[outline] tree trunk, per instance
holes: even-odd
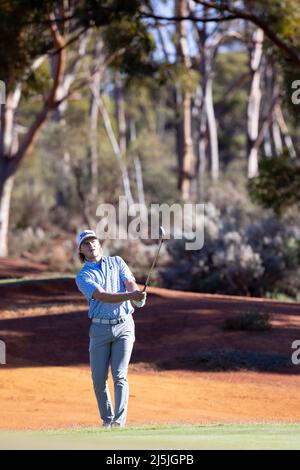
[[[93,54],[93,69],[97,71],[93,73],[91,87],[93,90],[90,97],[89,120],[89,142],[87,154],[88,164],[88,170],[90,182],[90,191],[91,199],[94,200],[98,197],[98,161],[99,157],[98,148],[99,143],[98,136],[98,132],[99,110],[98,103],[100,96],[101,73],[99,69],[104,60],[103,53],[103,39],[97,36]]]
[[[267,157],[271,157],[272,155],[272,149],[270,133],[269,129],[268,128],[265,134],[263,143],[264,147],[264,152]]]
[[[208,135],[211,167],[211,173],[212,181],[215,182],[219,179],[219,152],[217,126],[217,122],[215,114],[213,99],[213,83],[215,62],[219,46],[224,39],[228,37],[240,38],[240,33],[229,29],[223,25],[219,25],[215,27],[213,32],[209,34],[209,29],[204,21],[201,27],[194,25],[194,32],[197,34],[195,39],[198,44],[199,48],[198,56],[199,60],[199,68],[202,78],[202,94],[204,98],[204,105],[202,106],[201,113],[205,112],[206,119],[200,118],[203,126],[199,134],[203,136],[203,141],[200,145],[198,152],[204,160],[205,139]],[[239,79],[229,91],[229,95],[237,85],[241,85],[245,79],[245,75],[238,78]],[[202,17],[205,19],[209,17],[209,8],[205,5],[203,6]],[[190,1],[190,13],[193,17],[195,13],[195,3]],[[207,126],[207,134],[204,130],[205,125]]]
[[[251,178],[257,175],[258,169],[258,148],[254,144],[258,136],[259,128],[260,105],[261,101],[261,91],[260,87],[261,73],[262,50],[264,34],[261,29],[256,29],[253,34],[252,39],[252,49],[250,52],[250,67],[252,80],[251,81],[247,110],[247,126],[248,170],[248,177]]]
[[[115,75],[115,94],[116,114],[119,136],[119,145],[122,158],[126,158],[125,157],[127,150],[126,130],[127,128],[126,124],[125,109],[125,105],[123,93],[123,87],[120,75],[121,74],[117,72]]]
[[[76,78],[83,61],[86,55],[87,46],[92,32],[88,31],[79,38],[79,42],[77,48],[77,52],[74,58],[70,63],[62,78],[60,85],[58,87],[56,94],[56,98],[58,101],[68,94],[72,85]],[[54,113],[54,117],[59,121],[67,110],[69,102],[68,100],[63,100],[59,105]]]
[[[15,153],[18,151],[18,136],[15,127],[14,119],[15,117],[15,112],[21,97],[21,87],[19,83],[13,92],[8,94],[5,107],[3,105],[3,111],[1,131],[0,179],[0,257],[4,257],[8,255],[8,231],[9,223],[10,205],[14,179],[12,175],[8,176],[7,170]]]
[[[204,99],[202,93],[202,87],[199,86],[196,93],[194,103],[194,114],[196,119],[197,135],[196,157],[195,170],[195,188],[196,202],[203,201],[204,197],[204,175],[205,171],[206,151],[206,132],[207,128],[206,123],[206,115],[204,107]]]
[[[182,153],[178,156],[180,165],[179,172],[179,188],[180,188],[183,201],[188,201],[191,196],[191,181],[194,177],[194,158],[192,134],[191,106],[192,102],[192,93],[182,87],[182,96],[179,113],[181,117],[179,122],[182,127],[182,145],[177,149]],[[178,62],[184,65],[188,71],[191,67],[191,60],[189,56],[188,49],[186,23],[184,20],[177,23],[177,30],[178,38],[176,47]],[[188,9],[186,0],[177,0],[176,5],[176,11],[181,16],[187,16],[188,12]]]
[[[100,90],[99,89],[99,82],[98,84],[94,82],[94,89],[96,95],[91,94],[90,102],[89,125],[89,142],[88,155],[89,163],[90,185],[90,192],[93,199],[97,196],[98,190],[97,185],[98,187],[98,136],[97,132],[98,128],[98,115],[99,111],[97,103],[97,97],[99,97]]]
[[[146,205],[145,200],[144,190],[143,179],[141,163],[138,154],[134,154],[134,161],[136,177],[137,186],[138,194],[138,200],[139,204]],[[130,140],[133,144],[136,140],[136,127],[133,118],[131,118],[130,123]]]
[[[14,93],[8,96],[4,109],[4,113],[1,117],[0,154],[0,257],[7,256],[7,242],[9,215],[10,201],[13,183],[13,177],[25,155],[29,152],[38,134],[46,120],[49,112],[54,109],[54,105],[57,89],[61,81],[65,65],[65,51],[63,47],[65,44],[64,39],[55,27],[53,22],[50,27],[52,31],[54,45],[61,50],[57,56],[56,67],[52,83],[48,95],[44,101],[42,110],[36,115],[28,130],[19,145],[15,122],[15,113],[21,94],[21,90],[18,84]],[[36,68],[44,58],[38,58],[32,65],[32,69]]]
[[[191,182],[194,175],[193,169],[194,161],[194,157],[192,135],[191,112],[191,100],[192,98],[191,93],[186,93],[184,97],[183,106],[183,162],[182,169],[181,188],[181,192],[183,201],[189,201],[191,194]]]
[[[275,151],[276,156],[281,156],[283,152],[283,146],[281,136],[280,128],[276,119],[275,120],[273,116],[273,120],[271,126],[273,139]]]
[[[93,89],[93,93],[91,93],[90,99],[89,122],[89,138],[88,157],[89,171],[90,185],[91,183],[90,189],[91,197],[93,198],[97,197],[98,189],[98,121],[99,113],[98,102],[100,95],[100,74],[96,73],[93,77],[93,81],[92,85]]]
[[[127,198],[128,204],[129,206],[135,203],[134,202],[132,195],[130,181],[126,165],[122,157],[119,145],[113,130],[109,114],[101,98],[101,96],[97,101],[98,106],[103,119],[104,125],[109,139],[114,153],[116,157],[120,167],[125,197]]]
[[[205,178],[207,145],[206,140],[207,142],[207,130],[206,115],[205,110],[202,106],[200,117],[199,129],[198,148],[198,168],[197,175],[198,173],[197,182],[197,199],[200,203],[204,202],[205,195],[204,188],[204,184]]]
[[[275,108],[275,109],[274,113],[281,131],[284,141],[284,143],[287,148],[291,158],[296,158],[297,156],[295,148],[291,137],[289,133],[287,125],[284,118],[280,104],[278,104]]]
[[[10,204],[13,185],[13,178],[12,176],[1,183],[0,181],[0,257],[4,257],[8,256],[8,230],[9,224]]]
[[[262,143],[267,131],[269,128],[273,118],[273,113],[279,99],[279,95],[275,95],[270,106],[269,112],[262,125],[261,126],[256,139],[255,141],[250,152],[250,158],[252,152],[257,154],[260,146]]]
[[[213,182],[217,181],[219,176],[219,157],[218,140],[216,119],[215,117],[213,101],[213,92],[212,88],[213,80],[211,75],[207,81],[206,85],[205,96],[205,101],[208,127],[210,148],[211,162],[211,174]]]
[[[177,187],[181,192],[182,183],[182,179],[183,157],[183,147],[184,149],[183,140],[183,127],[181,109],[181,103],[182,99],[179,87],[176,87],[173,92],[174,105],[175,113],[175,144],[177,159],[177,173],[178,177],[177,180],[178,182]]]

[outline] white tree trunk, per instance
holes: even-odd
[[[10,177],[5,181],[2,193],[0,196],[0,257],[4,257],[8,256],[8,230],[9,224],[10,204],[13,185],[13,177]]]
[[[182,177],[182,197],[183,201],[189,201],[191,196],[191,181],[194,173],[193,170],[194,161],[193,142],[192,138],[191,109],[191,100],[192,98],[191,93],[185,93],[183,104],[183,136],[184,134],[183,142],[183,154]]]
[[[90,101],[89,122],[89,147],[88,151],[90,180],[91,186],[91,194],[92,198],[97,197],[98,189],[98,121],[99,111],[98,102],[100,95],[100,73],[96,73],[93,77],[92,84],[93,89],[93,93],[91,93]]]
[[[104,62],[103,49],[103,41],[101,37],[97,37],[93,54],[93,69],[97,71],[92,76],[91,85],[93,92],[90,97],[89,122],[89,137],[88,160],[90,183],[90,195],[93,200],[98,196],[98,161],[99,157],[98,148],[99,143],[98,136],[98,128],[99,112],[98,101],[100,97],[100,86],[101,80],[100,65]]]
[[[132,195],[129,177],[127,169],[121,153],[120,147],[114,133],[109,115],[105,106],[101,98],[96,97],[97,103],[102,116],[105,128],[112,147],[114,153],[116,157],[120,167],[124,190],[124,194],[127,199],[129,205],[135,204]],[[94,91],[91,87],[92,93],[94,93]]]
[[[6,104],[3,110],[4,113],[2,122],[4,123],[3,129],[1,129],[2,151],[6,158],[12,158],[12,156],[18,149],[18,135],[15,122],[15,113],[21,97],[21,86],[19,83],[13,92],[7,95]],[[4,257],[8,255],[8,231],[9,223],[10,205],[13,186],[13,176],[1,181],[0,200],[0,257]]]
[[[250,168],[253,172],[251,178],[256,176],[258,171],[258,165],[257,167],[258,162],[257,158],[258,150],[263,141],[265,137],[266,133],[270,126],[273,118],[273,113],[276,105],[277,105],[279,98],[278,94],[273,97],[268,114],[263,123],[259,131],[256,139],[252,146],[249,156],[249,164],[254,162],[254,166]]]
[[[143,179],[141,163],[138,154],[134,154],[134,162],[137,185],[138,195],[138,200],[139,204],[146,205],[145,201],[144,190]],[[136,140],[136,128],[135,123],[133,119],[131,119],[130,122],[130,139],[133,144]]]
[[[248,101],[247,112],[247,126],[248,148],[248,177],[251,178],[257,175],[258,169],[258,148],[254,144],[258,136],[259,128],[259,121],[261,98],[261,91],[260,87],[261,75],[261,65],[263,46],[264,32],[260,29],[256,29],[253,34],[253,48],[250,55],[250,68],[252,77]]]
[[[256,147],[252,147],[248,156],[248,178],[252,178],[258,175],[258,150]]]
[[[205,201],[204,200],[205,195],[204,190],[204,186],[206,166],[206,128],[207,126],[206,121],[206,116],[204,111],[200,118],[200,134],[198,143],[199,161],[199,168],[198,185],[197,196],[200,203]]]
[[[206,161],[206,133],[207,127],[205,107],[202,88],[198,87],[194,103],[195,107],[195,116],[197,119],[198,128],[197,137],[197,159],[195,172],[197,176],[196,181],[196,194],[197,202],[202,202],[204,199],[204,180]]]
[[[119,135],[119,145],[122,158],[124,158],[126,154],[127,150],[126,130],[127,130],[126,122],[125,109],[125,105],[123,93],[123,86],[121,78],[119,73],[116,73],[115,78],[115,91],[116,113],[117,120]]]
[[[281,156],[283,151],[283,146],[281,136],[280,128],[276,119],[273,119],[272,125],[271,126],[273,138],[274,145],[275,151],[276,156]]]
[[[93,94],[91,97],[90,112],[89,120],[90,124],[89,135],[89,145],[90,143],[89,153],[90,163],[89,161],[90,171],[91,195],[94,199],[97,195],[98,191],[97,185],[98,187],[98,137],[97,133],[98,127],[98,109],[97,102]],[[99,93],[99,86],[94,88],[96,89],[95,93]]]
[[[297,156],[295,148],[293,144],[293,142],[288,130],[280,105],[278,104],[275,109],[274,113],[281,131],[283,137],[284,143],[288,150],[289,154],[291,158],[296,158]]]
[[[204,97],[204,106],[202,106],[201,115],[204,110],[206,114],[206,120],[201,118],[203,126],[207,125],[209,144],[211,168],[211,177],[214,182],[218,180],[219,176],[219,151],[218,140],[217,123],[214,109],[213,96],[213,85],[215,61],[218,51],[219,46],[225,38],[232,37],[240,39],[242,35],[235,31],[227,28],[229,27],[220,25],[214,29],[213,33],[209,33],[209,29],[204,22],[201,28],[194,26],[194,31],[196,34],[196,41],[199,45],[199,67],[202,78],[202,94]],[[198,155],[205,159],[205,142],[198,143]],[[195,14],[195,9],[196,3],[189,0],[189,9],[192,16]],[[202,18],[207,18],[209,15],[209,7],[203,6]],[[207,136],[203,127],[200,132],[204,139]],[[202,165],[204,168],[204,161]],[[199,167],[200,169],[200,160]]]
[[[177,140],[182,142],[178,149],[179,153],[178,157],[179,165],[179,184],[183,201],[188,201],[191,196],[191,181],[194,176],[194,158],[192,134],[192,123],[191,114],[192,96],[190,91],[186,90],[183,87],[179,113],[180,117],[180,124],[177,131],[183,136]],[[191,67],[191,59],[189,54],[187,36],[187,29],[185,20],[177,23],[177,32],[178,38],[176,47],[177,53],[177,59],[179,63],[185,66],[188,71]],[[182,16],[186,16],[188,12],[187,0],[177,0],[175,5],[176,13]]]
[[[15,114],[16,109],[19,103],[21,96],[21,86],[22,85],[18,84],[15,89],[13,93],[9,94],[7,97],[5,108],[4,116],[5,126],[3,130],[4,153],[6,156],[10,156],[17,151],[16,144],[17,146],[17,137],[14,120]]]
[[[138,194],[138,198],[139,204],[144,205],[145,207],[146,203],[145,200],[143,183],[142,170],[140,159],[137,153],[134,157],[134,161],[136,177]]]
[[[211,160],[211,175],[213,181],[217,181],[219,177],[219,153],[218,142],[217,125],[214,111],[213,98],[213,80],[211,75],[207,81],[206,85],[205,96],[205,103],[207,118],[208,129],[209,135],[210,148]]]
[[[76,78],[79,70],[82,64],[83,59],[85,58],[87,46],[91,35],[90,31],[88,31],[80,37],[78,45],[77,53],[73,61],[69,65],[57,89],[56,94],[56,98],[58,101],[68,94],[72,85]],[[68,100],[64,100],[58,107],[55,114],[58,121],[67,110],[69,102]]]
[[[270,133],[269,129],[268,128],[265,134],[263,143],[264,147],[264,152],[267,157],[271,157],[272,155],[272,149]]]

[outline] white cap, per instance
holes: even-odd
[[[98,238],[95,232],[91,230],[85,230],[81,232],[80,232],[77,237],[76,240],[78,250],[79,249],[81,244],[85,239],[90,238]]]

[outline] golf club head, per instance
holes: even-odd
[[[161,225],[159,228],[160,232],[160,238],[163,239],[164,239],[164,238],[166,234],[165,230],[164,229]]]

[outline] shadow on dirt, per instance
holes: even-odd
[[[218,351],[211,351],[194,353],[188,356],[176,357],[170,361],[166,360],[158,361],[156,365],[161,370],[188,369],[197,371],[211,371],[215,372],[234,371],[243,371],[247,370],[263,372],[279,372],[286,373],[290,371],[292,374],[293,365],[290,356],[284,354],[264,352],[242,351],[227,351],[222,350]]]
[[[300,317],[299,304],[241,298],[221,298],[196,295],[191,293],[173,292],[149,288],[146,307],[135,310],[136,339],[131,362],[150,364],[161,369],[181,369],[205,371],[232,370],[255,370],[267,372],[280,372],[290,374],[300,374],[300,367],[291,365],[292,342],[300,338]],[[89,365],[88,347],[89,339],[88,335],[90,322],[87,316],[87,307],[82,309],[83,296],[77,290],[74,279],[61,279],[35,282],[20,283],[0,287],[0,339],[5,341],[8,360],[5,367]],[[240,312],[253,307],[269,314],[273,327],[267,331],[223,331],[224,320],[235,312]],[[65,305],[69,302],[75,309],[68,313],[47,314],[47,305]],[[46,306],[46,313],[26,316],[26,307],[38,309],[39,305]],[[4,318],[5,309],[15,309],[16,318]],[[18,308],[23,309],[23,316],[18,316]]]
[[[154,311],[150,306],[135,314],[136,339],[131,362],[136,363],[142,362],[152,364],[161,369],[179,369],[205,371],[248,370],[294,374],[300,373],[299,367],[293,366],[290,361],[292,340],[300,336],[299,329],[290,326],[273,328],[269,331],[259,332],[223,332],[222,325],[224,315],[214,311],[206,312],[187,311],[171,309],[167,312]],[[4,340],[9,358],[5,367],[24,367],[24,363],[31,366],[56,366],[89,365],[88,346],[89,341],[88,334],[90,323],[84,310],[75,312],[0,320],[0,338]]]

